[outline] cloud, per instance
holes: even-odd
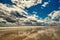
[[[60,10],[56,11],[54,11],[48,15],[49,16],[45,18],[45,20],[51,23],[55,23],[54,22],[56,23],[60,23]]]
[[[0,8],[10,13],[12,11],[16,11],[20,13],[21,14],[23,14],[24,13],[27,14],[27,12],[26,12],[21,8],[18,7],[14,5],[9,5],[0,3]],[[0,11],[1,11],[1,10],[0,9]],[[22,13],[22,12],[23,12],[23,13]]]
[[[32,12],[35,14],[31,15],[27,15],[29,14],[24,10],[21,8],[14,5],[9,5],[0,3],[0,12],[1,16],[0,14],[0,20],[2,18],[3,21],[4,19],[7,24],[13,24],[13,23],[21,25],[36,25],[37,22],[41,22],[39,21],[38,20],[38,15],[37,17],[36,12]]]
[[[32,6],[37,4],[42,3],[42,0],[27,0],[29,1],[23,0],[12,0],[12,2],[16,4],[18,6],[24,8],[24,7],[28,7],[28,8]]]
[[[5,23],[6,22],[7,24],[11,24],[15,23],[13,24],[24,25],[37,25],[35,26],[41,25],[54,24],[53,18],[54,19],[58,17],[60,17],[60,15],[58,15],[60,12],[60,11],[55,11],[49,14],[48,17],[44,18],[46,19],[40,19],[42,18],[38,19],[38,16],[36,14],[38,13],[34,11],[33,13],[35,14],[31,15],[27,15],[29,14],[23,9],[22,8],[15,5],[9,5],[0,3],[0,18],[2,21],[3,19]],[[52,18],[49,18],[50,17]],[[59,20],[60,20],[60,19],[59,18]],[[47,20],[47,21],[46,22],[46,20]]]
[[[47,15],[49,16],[44,19],[42,20],[44,20],[44,24],[47,25],[51,25],[49,26],[54,25],[52,26],[56,25],[54,26],[59,25],[60,25],[60,10],[56,11],[54,11]]]
[[[41,5],[44,7],[47,7],[45,6],[49,3],[47,2],[43,2],[45,3]]]
[[[54,19],[60,17],[60,11],[55,11],[52,13],[48,15],[52,18],[50,19]]]
[[[0,17],[4,18],[4,19],[8,19],[8,20],[6,20],[7,22],[10,19],[10,22],[12,20],[16,21],[17,19],[16,18],[18,18],[17,16],[19,16],[19,17],[23,17],[23,18],[26,17],[26,15],[28,15],[28,13],[23,10],[24,10],[14,5],[7,5],[7,4],[2,4],[2,3],[0,3],[0,13],[1,14]],[[9,18],[9,19],[8,18]]]

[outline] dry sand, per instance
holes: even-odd
[[[29,27],[27,26],[23,26],[25,27],[0,27],[0,40],[60,40],[60,26],[52,27],[48,27],[36,26],[37,27],[33,26]]]

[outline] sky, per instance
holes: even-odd
[[[60,1],[59,3],[60,0],[42,0],[42,3],[32,6],[29,8],[26,7],[25,10],[29,10],[27,12],[30,14],[28,15],[33,14],[35,14],[32,12],[37,12],[37,14],[35,15],[37,15],[42,18],[43,18],[47,17],[49,13],[53,12],[55,10],[60,10],[59,8],[60,6]],[[11,0],[9,0],[5,1],[7,0],[0,0],[0,3],[13,5],[14,3],[13,4]],[[45,5],[47,6],[43,6],[43,4],[46,2],[49,2]]]
[[[26,6],[21,6],[22,4],[18,4],[17,2],[19,2],[14,0],[8,0],[6,1],[6,0],[0,0],[0,4],[2,4],[2,7],[0,7],[1,9],[3,9],[11,13],[13,10],[14,12],[16,11],[19,12],[20,14],[23,12],[28,14],[28,16],[26,16],[27,18],[24,20],[24,18],[21,18],[20,20],[23,20],[25,22],[26,21],[27,23],[30,23],[31,22],[31,20],[34,20],[34,21],[32,21],[32,24],[34,24],[35,21],[37,21],[37,24],[39,24],[40,25],[41,22],[46,22],[47,23],[48,22],[48,23],[51,23],[56,21],[56,24],[58,22],[60,23],[60,0],[43,0],[39,3],[39,0],[35,4],[32,3],[32,4],[28,4],[29,2],[26,3],[22,5],[26,5]],[[10,8],[6,6],[6,5],[10,5],[11,7]],[[16,5],[12,7],[12,5]],[[22,14],[25,15],[25,14]],[[28,21],[25,20],[28,20]],[[5,4],[7,4],[5,5]],[[21,8],[23,8],[21,9]],[[6,9],[5,8],[6,8]],[[30,21],[29,20],[30,20]],[[29,21],[29,22],[28,21]],[[40,23],[39,22],[40,22]]]
[[[50,3],[49,1],[49,0],[44,0],[42,2],[42,3],[35,6],[33,6],[27,9],[28,10],[30,10],[27,12],[34,14],[31,12],[36,11],[38,16],[43,18],[47,17],[49,13],[53,12],[55,10],[60,10],[60,9],[58,9],[60,6],[59,0],[50,0],[50,1]],[[47,5],[46,6],[46,7],[41,6],[43,3],[44,5],[44,2],[49,2]]]

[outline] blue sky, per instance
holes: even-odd
[[[35,6],[33,6],[27,9],[28,10],[30,10],[27,12],[32,13],[34,11],[36,11],[38,16],[43,18],[47,17],[49,13],[53,12],[55,10],[60,10],[60,9],[58,9],[60,6],[59,0],[50,0],[52,2],[49,2],[48,6],[47,4],[45,8],[44,6],[42,10],[41,6],[42,7],[41,5],[45,2],[48,2],[49,0],[43,0],[43,2],[42,3]]]
[[[29,16],[30,14],[34,14],[33,11],[37,12],[37,14],[39,17],[44,18],[48,16],[48,14],[49,14],[55,10],[60,10],[60,9],[58,9],[60,7],[60,3],[59,2],[60,0],[43,0],[41,4],[37,4],[38,5],[32,6],[30,8],[25,8],[25,10],[29,10],[27,11],[29,13]],[[10,5],[13,5],[13,3],[11,2],[11,0],[0,0],[0,3],[4,3],[4,4],[10,4]],[[44,2],[49,2],[46,6],[46,7],[40,6],[45,3]],[[49,1],[50,1],[50,2]],[[43,8],[43,9],[42,8]]]

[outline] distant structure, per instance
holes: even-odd
[[[21,7],[21,6],[25,7],[29,7],[33,5],[35,5],[42,2],[42,0],[12,0],[12,2]]]

